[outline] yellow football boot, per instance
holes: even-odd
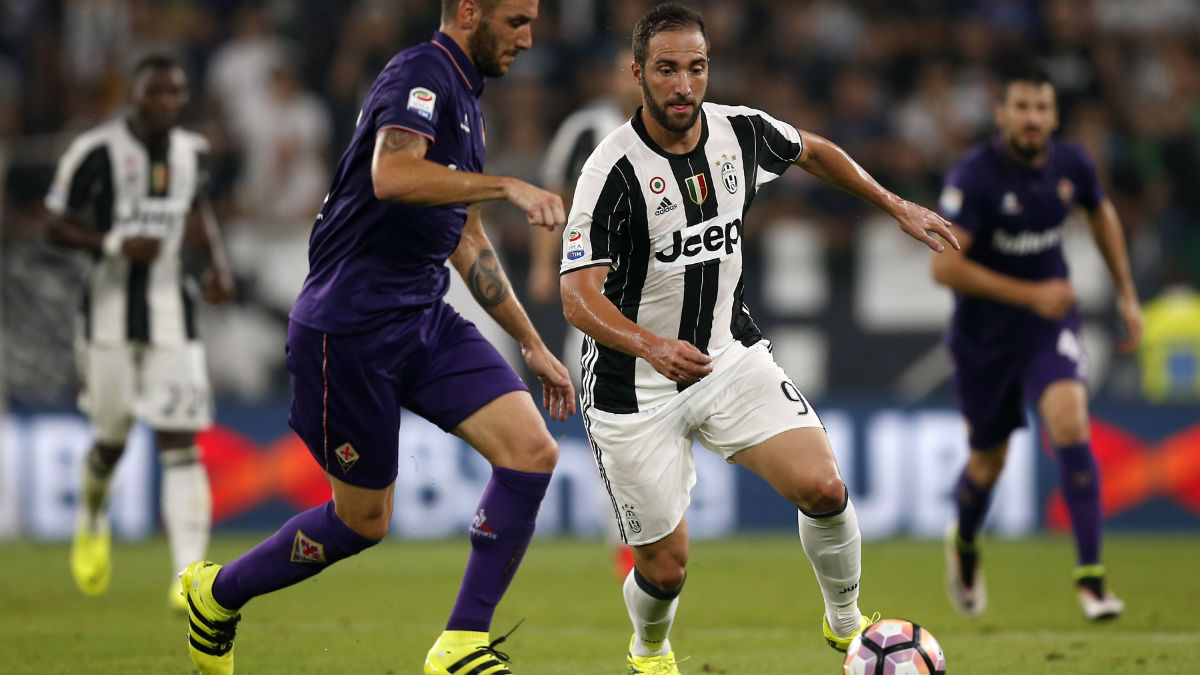
[[[511,660],[508,655],[495,649],[495,646],[506,639],[507,635],[490,642],[488,632],[445,630],[439,637],[427,654],[423,671],[425,675],[462,675],[469,673],[476,675],[512,675],[506,664]]]
[[[861,632],[874,623],[880,620],[881,616],[878,611],[871,616],[861,615],[859,622],[859,629],[846,636],[839,636],[834,633],[827,619],[823,613],[822,622],[822,631],[825,639],[829,646],[837,651],[844,653],[846,652],[854,638],[858,636]]]
[[[680,675],[673,651],[669,651],[664,655],[635,656],[633,650],[636,634],[631,639],[629,648],[627,652],[627,675]]]
[[[212,586],[221,565],[206,561],[198,561],[189,565],[180,575],[183,598],[186,603],[189,617],[189,652],[193,663],[201,675],[232,675],[234,671],[233,642],[240,613],[222,608],[212,596]]]
[[[70,553],[70,566],[75,581],[80,590],[88,596],[97,596],[102,594],[108,589],[111,573],[111,531],[107,518],[102,518],[96,532],[92,532],[87,526],[81,523],[76,530]]]

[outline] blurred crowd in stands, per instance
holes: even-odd
[[[40,205],[57,159],[73,135],[117,113],[124,103],[131,64],[147,52],[169,51],[186,64],[193,92],[186,123],[213,142],[213,195],[240,287],[237,304],[206,311],[204,327],[215,385],[226,394],[254,398],[286,392],[281,355],[287,311],[306,271],[306,238],[337,158],[349,139],[364,91],[395,51],[428,38],[438,24],[439,3],[428,0],[0,0],[0,152],[5,381],[13,401],[39,405],[69,402],[71,329],[81,262],[43,244]],[[693,0],[706,17],[713,55],[709,100],[753,106],[840,143],[885,185],[911,200],[934,206],[944,172],[966,148],[992,134],[993,66],[1016,54],[1036,54],[1047,63],[1059,90],[1063,136],[1083,144],[1095,160],[1127,230],[1136,281],[1143,301],[1200,285],[1200,2],[1185,0]],[[874,238],[875,216],[861,203],[793,171],[765,193],[748,227],[747,254],[759,278],[752,280],[751,309],[785,352],[811,393],[853,391],[924,394],[945,390],[935,351],[950,299],[927,282],[927,254],[892,232]],[[573,110],[604,93],[605,73],[648,0],[542,0],[533,50],[519,57],[507,78],[490,81],[483,99],[488,127],[488,170],[537,181],[543,153],[558,123]],[[528,265],[529,232],[518,211],[501,204],[486,209],[486,223],[520,292]],[[1084,307],[1095,334],[1092,359],[1108,360],[1114,323],[1103,267],[1084,263],[1072,281],[1098,287]],[[1142,395],[1136,361],[1117,359],[1097,372],[1100,392],[1118,397]],[[558,304],[553,301],[530,307],[538,324],[551,335],[562,333]],[[900,307],[902,322],[886,318]]]

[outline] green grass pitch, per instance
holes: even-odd
[[[984,618],[967,621],[952,613],[943,594],[941,544],[900,540],[865,544],[862,608],[921,622],[941,640],[951,673],[1199,673],[1200,629],[1190,622],[1200,591],[1200,537],[1179,536],[1109,537],[1104,548],[1111,581],[1127,603],[1126,615],[1114,622],[1092,626],[1081,618],[1069,579],[1073,556],[1069,539],[1042,537],[1019,541],[988,540],[985,552],[992,604]],[[238,673],[419,673],[424,654],[441,628],[456,592],[468,545],[465,537],[455,541],[405,542],[391,540],[308,581],[251,602],[239,629],[236,661]],[[85,598],[72,586],[65,544],[4,543],[0,576],[0,673],[187,673],[191,667],[185,648],[185,619],[166,610],[168,552],[162,540],[116,545],[112,587],[103,598]],[[684,674],[839,673],[841,659],[819,637],[820,599],[811,570],[796,538],[771,536],[695,542],[672,640]],[[523,626],[500,648],[512,654],[515,674],[621,673],[630,630],[607,546],[598,541],[536,540],[496,617],[494,636],[524,618]],[[226,561],[256,543],[253,538],[219,536],[210,551],[215,560]]]

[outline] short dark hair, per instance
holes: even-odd
[[[704,21],[698,11],[671,1],[654,7],[648,11],[639,19],[634,28],[632,38],[633,60],[641,67],[645,67],[649,40],[657,34],[692,28],[698,29],[704,38],[707,46],[708,42]]]
[[[135,80],[148,70],[171,69],[178,69],[182,70],[182,66],[177,58],[167,53],[150,53],[140,58],[136,63],[133,69],[132,75]]]
[[[1017,82],[1028,83],[1039,85],[1048,84],[1053,88],[1054,83],[1047,69],[1038,61],[1031,59],[1017,59],[1006,63],[997,72],[999,87],[997,94],[1001,102],[1005,99],[1010,85]]]
[[[441,17],[442,23],[454,23],[456,19],[457,9],[462,0],[441,0],[442,13]],[[488,18],[496,8],[500,0],[477,0],[484,18]]]

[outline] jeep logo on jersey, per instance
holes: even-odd
[[[689,198],[698,205],[703,203],[708,196],[709,190],[704,174],[698,174],[687,178],[685,181],[687,188]]]
[[[736,193],[738,188],[738,180],[736,167],[730,162],[725,162],[721,167],[721,172],[722,180],[726,189],[731,195]]]
[[[739,247],[741,219],[727,216],[725,222],[715,219],[672,232],[671,246],[666,249],[655,253],[655,258],[661,263],[668,266],[689,264],[722,258],[732,254]]]
[[[156,237],[167,237],[171,232],[184,228],[186,221],[186,216],[190,207],[182,200],[154,198],[144,198],[135,203],[118,206],[113,227],[127,236],[137,235]]]

